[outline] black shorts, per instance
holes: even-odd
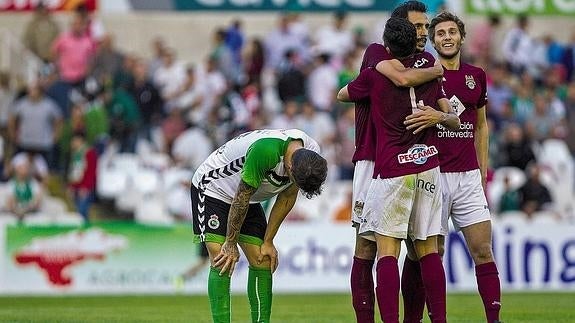
[[[225,240],[227,229],[227,223],[230,206],[231,205],[220,200],[204,195],[199,189],[192,185],[191,190],[192,220],[194,236],[194,242],[214,242],[222,244]],[[240,235],[238,241],[250,244],[261,245],[266,231],[267,223],[264,211],[260,203],[255,204],[250,204],[243,224],[240,230]]]
[[[199,256],[202,258],[208,258],[209,256],[209,254],[207,248],[204,241],[199,244]]]

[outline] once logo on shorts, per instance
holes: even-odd
[[[430,193],[434,194],[436,189],[436,185],[434,183],[427,181],[423,179],[417,179],[416,183],[416,187]]]
[[[407,153],[401,154],[398,155],[398,160],[400,164],[410,163],[414,163],[420,165],[425,164],[429,157],[439,154],[435,146],[429,146],[422,144],[416,144],[409,149]]]
[[[220,222],[217,215],[213,214],[214,215],[211,215],[208,221],[208,227],[214,230],[218,228],[220,226]]]

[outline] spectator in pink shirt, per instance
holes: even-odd
[[[92,39],[86,32],[86,22],[79,14],[74,14],[70,30],[60,35],[55,41],[52,46],[52,51],[59,71],[60,77],[64,82],[74,85],[80,84],[85,78],[89,70],[89,64],[91,59],[95,52],[95,45]]]

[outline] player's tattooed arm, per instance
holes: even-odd
[[[269,257],[272,272],[276,271],[278,264],[278,253],[273,243],[273,241],[278,231],[280,226],[293,207],[297,199],[299,188],[294,184],[293,184],[278,195],[270,213],[269,221],[264,237],[264,241],[260,249],[260,255],[257,262],[261,262],[265,257]]]
[[[230,277],[234,271],[235,265],[239,259],[239,252],[237,244],[240,233],[241,226],[242,226],[249,208],[249,203],[251,196],[255,193],[257,189],[249,185],[242,180],[241,180],[234,198],[231,204],[230,210],[228,215],[226,240],[222,246],[219,254],[214,259],[214,266],[220,269],[220,276],[227,271]]]
[[[396,86],[403,87],[414,87],[433,80],[442,76],[443,76],[443,68],[437,59],[437,61],[433,67],[423,68],[406,68],[398,59],[394,59],[390,60],[386,60],[379,62],[376,66],[376,70],[391,80]]]
[[[255,188],[249,185],[242,180],[241,179],[238,189],[234,198],[232,201],[228,217],[227,229],[227,233],[226,240],[237,243],[240,232],[241,227],[245,219],[249,206],[249,201],[252,195],[256,192],[257,188]]]

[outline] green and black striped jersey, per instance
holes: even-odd
[[[258,189],[251,198],[249,203],[258,203],[269,199],[289,187],[292,183],[284,166],[284,156],[289,143],[293,140],[301,140],[305,148],[319,153],[319,144],[301,130],[295,129],[287,130],[256,130],[242,134],[230,140],[215,151],[202,163],[193,176],[192,183],[206,195],[230,203],[235,195],[241,179],[249,185]]]

